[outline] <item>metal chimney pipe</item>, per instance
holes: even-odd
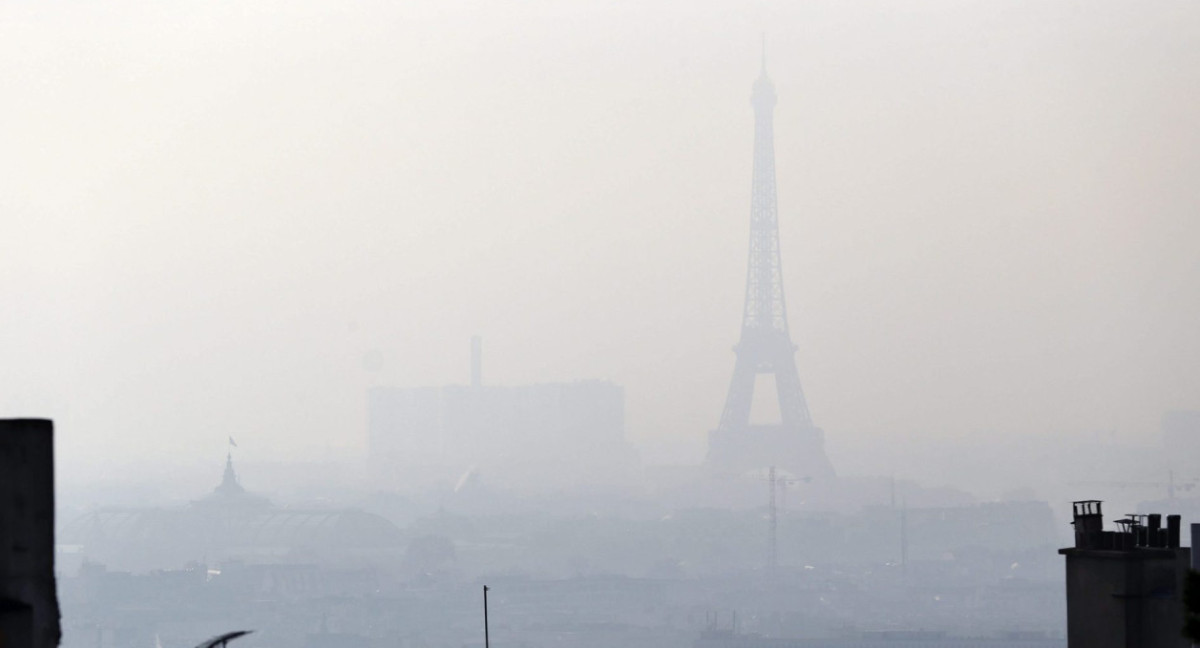
[[[1200,523],[1190,523],[1190,530],[1191,561],[1190,564],[1191,568],[1195,570],[1200,570],[1200,552],[1196,550],[1200,545]]]
[[[1165,545],[1163,534],[1161,530],[1161,514],[1155,513],[1147,515],[1147,539],[1146,546],[1151,547],[1160,548]]]

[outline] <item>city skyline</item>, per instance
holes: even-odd
[[[1092,11],[1051,4],[1021,12],[929,2],[905,11],[881,5],[764,6],[748,14],[712,3],[675,26],[676,7],[663,2],[632,11],[600,4],[502,15],[475,7],[452,9],[265,5],[262,14],[214,6],[210,21],[184,21],[125,2],[83,11],[96,23],[63,21],[55,6],[11,14],[2,48],[23,66],[4,118],[32,126],[5,135],[10,179],[3,294],[18,317],[6,321],[5,415],[45,414],[59,421],[64,463],[80,475],[97,462],[155,465],[220,444],[227,432],[250,439],[245,453],[315,459],[331,447],[352,454],[366,442],[362,392],[372,384],[437,384],[466,381],[464,340],[477,333],[489,341],[489,382],[511,384],[596,377],[627,388],[629,435],[650,463],[699,461],[726,389],[741,294],[752,119],[743,91],[758,67],[759,34],[767,27],[775,82],[786,101],[777,117],[788,292],[804,313],[792,322],[813,416],[838,436],[828,451],[851,470],[885,470],[876,448],[1116,431],[1120,438],[1153,443],[1164,410],[1195,408],[1197,274],[1187,242],[1194,238],[1196,125],[1178,108],[1184,70],[1200,55],[1187,36],[1195,8],[1173,5],[1177,21],[1111,3]],[[367,372],[362,359],[376,351],[384,368]],[[197,56],[165,56],[180,45]]]
[[[482,0],[264,0],[49,2],[0,6],[0,257],[0,640],[49,648],[170,648],[237,637],[240,648],[599,648],[834,648],[907,645],[1067,648],[1104,641],[1179,646],[1200,561],[1185,544],[1200,534],[1200,188],[1199,3],[910,0],[487,3]]]

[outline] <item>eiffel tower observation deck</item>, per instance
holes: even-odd
[[[796,348],[790,337],[782,275],[773,138],[773,113],[776,102],[775,87],[766,74],[765,50],[761,75],[754,83],[751,100],[755,113],[755,135],[752,182],[748,270],[740,340],[735,348],[736,358],[733,376],[719,426],[709,433],[707,464],[716,472],[738,474],[775,466],[797,476],[818,479],[833,477],[834,471],[825,453],[823,433],[812,421],[801,385],[795,359]],[[773,375],[778,405],[778,421],[769,423],[751,422],[756,381],[760,375]]]

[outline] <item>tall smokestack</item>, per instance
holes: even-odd
[[[481,337],[476,335],[471,337],[471,387],[480,387],[482,383],[482,344]]]

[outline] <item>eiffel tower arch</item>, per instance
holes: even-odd
[[[754,82],[751,103],[755,111],[755,130],[748,267],[740,341],[735,348],[736,358],[732,380],[718,427],[709,433],[707,463],[714,471],[737,474],[774,465],[798,476],[816,479],[834,477],[834,471],[825,453],[823,431],[813,424],[803,392],[795,360],[796,347],[790,337],[782,277],[773,139],[773,112],[776,101],[775,88],[767,76],[764,56],[761,76]],[[765,374],[774,376],[779,408],[779,422],[758,425],[750,421],[757,377]]]

